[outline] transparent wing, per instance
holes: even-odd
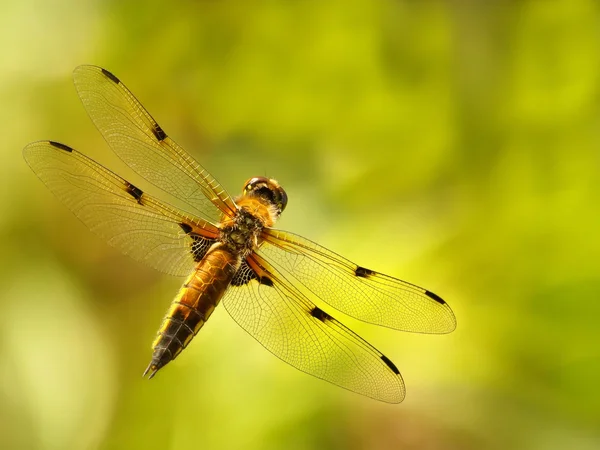
[[[226,293],[223,302],[227,311],[238,324],[275,356],[302,371],[357,393],[389,403],[399,403],[404,399],[405,389],[400,372],[387,357],[339,322],[309,301],[305,296],[257,255],[253,255],[248,258],[250,265],[244,264]]]
[[[448,333],[456,328],[456,319],[449,305],[437,295],[427,290],[395,278],[364,268],[309,240],[294,234],[272,229],[263,232],[264,240],[257,253],[269,263],[292,281],[304,285],[318,298],[342,312],[363,321],[399,330],[426,333]]]
[[[113,246],[135,259],[159,270],[177,276],[187,276],[211,244],[218,231],[215,226],[203,220],[187,216],[149,196],[138,188],[89,158],[65,145],[50,141],[41,141],[27,145],[23,151],[25,160],[36,174],[46,185],[83,223]]]
[[[122,82],[110,72],[99,67],[86,65],[77,67],[73,74],[76,89],[89,116],[115,153],[136,172],[147,180],[181,201],[190,212],[215,223],[221,219],[222,214],[232,216],[236,209],[234,202],[229,195],[209,173],[185,151],[169,137]]]

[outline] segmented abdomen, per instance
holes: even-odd
[[[228,250],[223,244],[217,244],[209,250],[205,256],[198,264],[195,270],[188,278],[173,301],[169,310],[163,321],[153,345],[153,359],[143,375],[149,372],[151,378],[162,367],[175,358],[188,344],[208,319],[224,294],[241,263],[241,257]]]

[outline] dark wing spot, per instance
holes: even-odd
[[[426,295],[437,302],[441,304],[446,304],[446,302],[437,295],[434,293],[429,291],[425,291],[425,295]]]
[[[163,141],[167,136],[163,129],[156,123],[155,124],[154,122],[152,131],[154,135],[158,141]]]
[[[375,274],[375,272],[369,269],[359,266],[358,265],[355,271],[355,275],[359,277],[367,278]]]
[[[396,366],[391,362],[391,360],[384,355],[383,356],[382,354],[381,359],[395,374],[399,375],[400,373]]]
[[[48,141],[48,143],[52,146],[64,151],[71,153],[73,150],[73,149],[63,144],[56,142],[52,141]]]
[[[109,71],[103,68],[101,70],[103,74],[116,84],[120,84],[120,80],[113,74]]]
[[[315,306],[310,312],[311,316],[312,316],[321,321],[324,322],[333,318],[331,316],[319,308]]]
[[[143,191],[132,184],[128,182],[126,182],[126,189],[127,193],[131,195],[132,197],[136,199],[139,204],[143,204],[141,202],[142,194],[143,196]]]
[[[273,285],[273,281],[269,278],[265,276],[264,276],[259,279],[260,284],[272,287]]]
[[[179,225],[184,232],[184,233],[189,234],[191,233],[192,229],[193,228],[189,225],[185,223],[180,223]]]

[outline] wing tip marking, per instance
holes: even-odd
[[[385,355],[381,355],[380,359],[390,368],[390,370],[397,375],[400,375],[400,372],[393,362],[387,357]]]
[[[363,278],[367,278],[375,274],[375,272],[371,270],[364,267],[358,266],[357,266],[355,270],[355,276]]]
[[[58,142],[52,141],[48,141],[48,144],[54,147],[67,152],[70,153],[74,150],[70,147],[64,144],[62,144]]]
[[[436,294],[430,291],[426,290],[425,293],[425,295],[437,302],[443,305],[447,304],[446,303],[443,299]]]
[[[120,80],[113,74],[109,71],[103,68],[101,68],[101,71],[103,75],[104,75],[116,84],[120,84]]]

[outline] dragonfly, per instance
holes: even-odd
[[[151,377],[183,351],[221,302],[235,322],[274,355],[299,370],[354,392],[388,403],[399,403],[405,398],[405,384],[398,368],[388,357],[335,318],[329,307],[361,321],[406,332],[442,334],[455,330],[456,319],[449,305],[438,295],[415,285],[361,266],[306,238],[273,227],[287,205],[288,195],[275,179],[260,176],[251,178],[243,185],[242,194],[233,198],[212,175],[165,132],[124,84],[108,70],[92,65],[76,67],[73,74],[75,87],[87,113],[110,147],[125,163],[145,180],[178,201],[169,203],[151,195],[68,145],[49,140],[34,142],[23,148],[24,159],[41,181],[93,232],[130,257],[165,273],[186,278],[171,304],[153,343],[151,361],[143,374]]]

